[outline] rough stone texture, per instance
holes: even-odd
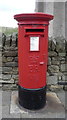
[[[48,88],[49,90],[54,92],[59,91],[62,89],[63,89],[63,85],[50,85],[52,86],[48,86]]]
[[[64,57],[66,56],[66,53],[59,53],[59,56]]]
[[[11,75],[4,75],[3,73],[2,78],[4,80],[10,80],[11,79]]]
[[[59,72],[59,66],[55,65],[52,65],[48,67],[48,72],[52,73],[56,73]]]
[[[9,67],[17,67],[18,65],[18,63],[16,62],[6,62],[4,65],[4,66]]]
[[[15,62],[18,62],[18,57],[15,57],[14,61],[15,59]]]
[[[8,47],[6,46],[10,46],[11,35],[7,36],[6,37],[5,46]]]
[[[8,84],[3,83],[2,90],[17,90],[18,88],[18,86],[16,84],[12,83],[6,83]]]
[[[12,73],[12,67],[3,67],[2,69],[2,73],[6,74],[11,73]]]
[[[62,72],[67,71],[67,64],[61,64],[60,69]]]
[[[49,51],[53,50],[51,48],[52,43],[52,39],[49,38],[48,47]]]
[[[12,71],[15,75],[18,74],[18,67],[14,67]]]
[[[65,75],[63,75],[62,78],[63,81],[67,81],[67,76]]]
[[[48,57],[52,57],[55,56],[53,57],[57,56],[57,53],[54,51],[49,51],[48,55],[50,56]]]
[[[59,52],[65,52],[65,40],[61,37],[57,37],[56,40],[56,51]],[[59,42],[58,43],[58,41],[59,41]]]
[[[59,65],[60,61],[56,60],[52,60],[52,65]]]
[[[48,76],[47,79],[47,84],[57,84],[57,76]]]
[[[12,77],[14,80],[18,80],[18,75],[12,75]]]
[[[56,49],[56,43],[55,38],[52,42],[52,46],[51,47],[53,51]]]
[[[17,51],[6,51],[2,53],[5,55],[3,56],[9,57],[13,57],[17,56]]]
[[[51,65],[51,59],[52,58],[48,57],[48,65]]]
[[[3,83],[3,86],[1,86],[5,88],[3,89],[16,89],[18,81],[18,53],[17,40],[18,42],[17,34],[15,33],[11,35],[5,35],[3,32],[2,37],[2,46],[0,50],[1,51],[0,54],[0,62],[1,60],[0,65],[0,83]],[[50,37],[48,43],[49,41],[48,48],[48,63],[47,68],[48,66],[47,71],[47,85],[50,85],[50,87],[53,83],[53,85],[57,85],[58,81],[62,81],[61,82],[65,80],[66,81],[67,81],[66,76],[67,78],[67,69],[66,54],[65,50],[66,46],[65,43],[66,45],[66,40],[60,37],[54,38]]]
[[[7,62],[12,62],[14,58],[12,57],[7,57]]]
[[[2,72],[2,67],[0,67],[0,72]]]
[[[2,62],[5,63],[7,62],[7,58],[3,56],[2,58]]]
[[[14,80],[12,78],[10,81],[6,79],[2,79],[4,80],[0,80],[0,84],[3,83],[1,84],[6,83],[8,84],[9,82],[10,84],[14,83]]]

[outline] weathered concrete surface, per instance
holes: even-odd
[[[47,96],[46,94],[47,98],[46,106],[43,106],[45,107],[39,110],[32,111],[24,108],[19,105],[18,102],[18,92],[17,91],[13,91],[11,97],[10,113],[11,114],[16,114],[21,113],[21,118],[65,118],[65,110],[63,105],[57,96],[56,93],[52,92],[47,92]]]

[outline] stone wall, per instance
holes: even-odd
[[[67,71],[66,66],[67,68],[66,54],[66,50],[67,52],[66,47],[67,43],[65,39],[61,37],[56,37],[58,38],[49,38],[48,54],[49,58],[48,56],[48,62],[47,77],[47,84],[49,89],[52,90],[59,88],[65,88],[66,84],[65,81],[67,81]],[[2,34],[2,49],[0,49],[1,52],[2,50],[2,65],[0,65],[0,69],[2,66],[2,76],[0,73],[0,85],[2,82],[2,88],[5,89],[15,89],[17,88],[18,78],[18,46],[17,48],[18,37],[16,33],[15,33],[11,35],[8,35]],[[1,68],[0,70],[1,72]],[[60,85],[61,84],[63,85]]]

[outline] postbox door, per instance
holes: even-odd
[[[47,31],[44,30],[44,27],[40,33],[38,31],[38,34],[35,30],[31,30],[36,32],[30,32],[29,34],[29,30],[23,39],[20,45],[21,47],[21,51],[19,51],[19,54],[21,54],[21,55],[18,55],[22,57],[20,58],[19,59],[19,69],[21,68],[19,77],[20,77],[19,83],[20,85],[21,83],[22,87],[32,89],[40,88],[45,86],[46,84],[46,79],[47,63],[47,33],[46,35]],[[22,51],[22,54],[21,53]]]

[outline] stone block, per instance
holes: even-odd
[[[52,65],[48,67],[48,72],[51,73],[58,73],[59,71],[59,66],[55,65]]]
[[[0,82],[0,88],[2,88],[2,84]]]
[[[18,67],[14,67],[12,71],[14,75],[15,74],[18,74]]]
[[[58,76],[58,80],[61,81],[62,80],[62,76]]]
[[[47,71],[47,76],[49,76],[49,73]]]
[[[58,80],[58,77],[56,76],[48,76],[47,79],[47,84],[57,84]]]
[[[57,52],[61,52],[65,51],[65,42],[64,38],[57,37],[56,40],[56,50]]]
[[[12,73],[12,67],[2,67],[2,73],[6,73],[4,74],[8,73]]]
[[[59,56],[64,57],[66,56],[66,53],[59,53]]]
[[[56,57],[52,57],[52,60],[57,61],[59,61],[59,57],[57,55]]]
[[[0,67],[0,72],[2,72],[2,67]]]
[[[60,61],[54,60],[51,61],[52,65],[59,65]]]
[[[56,91],[56,92],[62,90],[63,89],[63,85],[51,85],[50,87],[49,85],[49,90],[53,92]]]
[[[11,44],[13,47],[16,46],[16,34],[13,34],[12,37],[12,44]]]
[[[67,81],[67,76],[65,75],[63,75],[62,78],[63,81]]]
[[[65,44],[60,44],[60,43],[56,45],[56,50],[57,52],[61,52],[65,51]]]
[[[16,47],[16,40],[13,40],[12,42],[12,46],[15,47]]]
[[[67,71],[67,64],[61,64],[60,69],[62,72]]]
[[[0,63],[0,67],[2,67],[2,60]]]
[[[52,41],[52,45],[51,45],[53,52],[56,48],[56,43],[55,39],[53,40]]]
[[[63,86],[63,90],[67,91],[67,85],[65,85]],[[67,105],[67,104],[66,104]],[[66,107],[66,106],[65,106]],[[67,108],[66,108],[67,109]]]
[[[5,46],[6,35],[3,33],[2,34],[2,45]]]
[[[7,75],[3,74],[2,75],[2,79],[5,80],[10,80],[11,79],[11,75],[5,74]]]
[[[48,65],[51,65],[51,59],[52,58],[48,57]]]
[[[5,42],[5,46],[10,46],[10,40],[6,40]]]
[[[5,58],[3,55],[2,60],[3,63],[7,62],[6,56]]]
[[[5,80],[0,80],[0,83],[3,83],[4,84],[6,83],[9,84],[7,83],[12,84],[14,83],[14,80],[13,79],[7,80],[3,79]]]
[[[65,59],[64,61],[60,61],[61,64],[65,64],[66,63]]]
[[[2,80],[2,74],[0,74],[0,80]]]
[[[2,57],[2,53],[0,51],[0,57]]]
[[[7,57],[13,57],[18,55],[18,52],[16,51],[7,51],[3,52],[3,55]]]
[[[2,52],[2,44],[0,42],[0,52]]]
[[[18,62],[18,57],[16,57],[14,58],[15,62]]]
[[[16,84],[3,84],[3,90],[13,90],[14,88],[14,90],[18,88]]]
[[[65,57],[59,56],[59,61],[65,61]]]
[[[17,80],[18,80],[18,75],[12,75],[12,79]]]
[[[12,62],[14,58],[12,57],[7,57],[7,62]]]
[[[3,65],[6,67],[17,67],[18,65],[18,63],[16,62],[8,62]]]
[[[50,52],[51,50],[52,40],[49,40],[48,43],[48,48]]]
[[[11,45],[12,37],[11,35],[7,35],[6,37],[5,46],[10,46]]]
[[[2,58],[0,56],[0,66],[2,66]]]
[[[18,84],[18,79],[15,79],[14,82],[16,84]]]
[[[49,51],[48,54],[49,57],[57,56],[57,53],[53,51]]]
[[[18,47],[12,47],[14,46],[7,47],[9,46],[4,46],[4,50],[7,51],[17,51],[18,49]]]

